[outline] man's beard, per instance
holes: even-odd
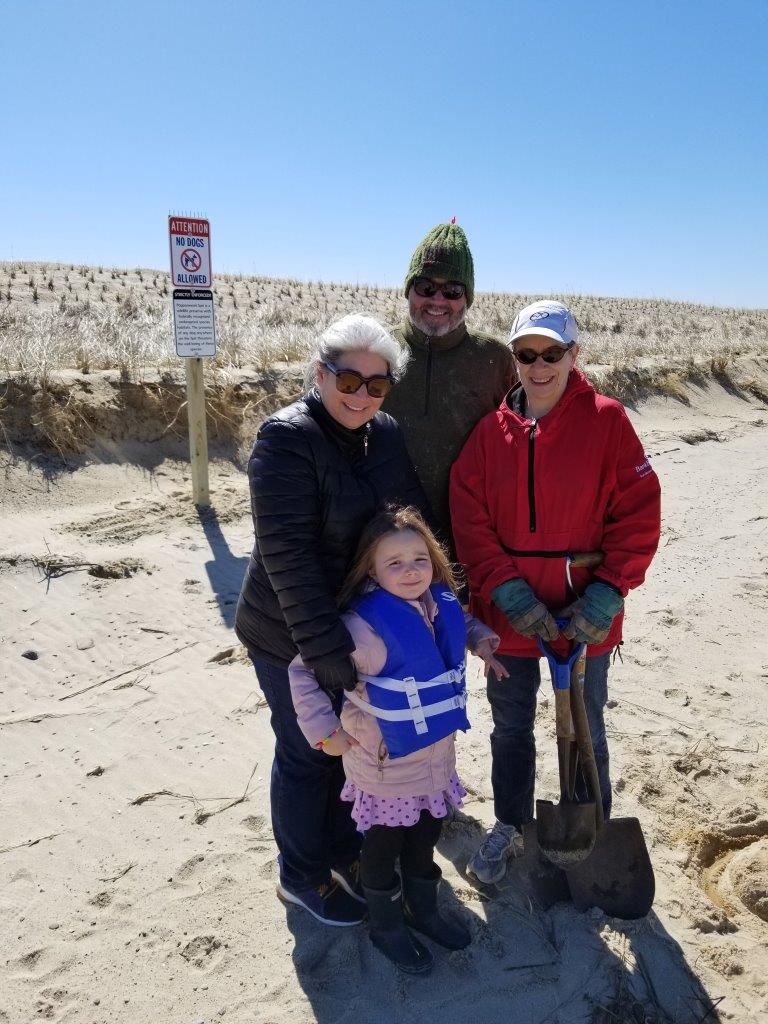
[[[455,314],[450,313],[437,327],[428,316],[423,309],[417,310],[409,309],[409,316],[413,325],[428,337],[439,338],[449,334],[462,324],[466,316],[467,309],[466,305]]]

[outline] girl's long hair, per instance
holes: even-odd
[[[445,551],[427,525],[419,512],[413,507],[400,507],[389,505],[370,521],[361,534],[352,566],[339,593],[338,602],[340,608],[347,609],[355,598],[368,590],[371,583],[370,573],[373,567],[376,547],[381,539],[389,534],[405,530],[412,530],[422,537],[429,553],[433,570],[433,582],[442,583],[453,590],[457,589],[456,575]]]

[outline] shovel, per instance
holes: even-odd
[[[557,805],[545,800],[536,800],[536,833],[538,849],[555,867],[569,869],[579,864],[589,857],[595,845],[596,833],[596,816],[594,803],[574,803],[574,791],[579,752],[572,724],[571,700],[568,692],[580,685],[579,678],[584,676],[585,644],[575,645],[568,656],[561,657],[543,639],[539,639],[539,646],[550,666],[555,698],[558,761],[561,799]],[[562,629],[568,620],[558,620],[558,625]]]
[[[654,873],[639,820],[633,817],[604,819],[599,780],[583,696],[583,685],[580,680],[570,688],[571,710],[583,773],[590,793],[597,832],[594,848],[589,857],[567,870],[568,885],[573,903],[580,912],[596,906],[610,916],[631,920],[645,916],[650,911],[655,895]]]

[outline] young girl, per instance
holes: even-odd
[[[353,802],[352,816],[363,836],[359,875],[369,912],[372,942],[399,968],[410,973],[424,973],[433,966],[430,951],[407,929],[406,924],[449,949],[462,949],[472,940],[466,926],[439,913],[437,897],[441,874],[432,857],[449,804],[460,808],[465,792],[455,772],[455,730],[468,728],[464,674],[466,646],[485,661],[486,667],[503,676],[507,673],[493,655],[499,636],[463,611],[456,595],[452,569],[440,545],[416,510],[388,508],[369,523],[361,537],[355,559],[340,596],[344,621],[356,646],[351,656],[358,671],[357,685],[347,693],[339,721],[311,669],[297,657],[289,667],[290,686],[299,726],[310,744],[333,756],[342,756],[347,780],[341,798]],[[401,878],[394,871],[399,857]]]

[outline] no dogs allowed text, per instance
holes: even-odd
[[[172,286],[176,288],[209,289],[212,285],[211,255],[210,248],[210,224],[207,219],[169,216],[169,232]]]

